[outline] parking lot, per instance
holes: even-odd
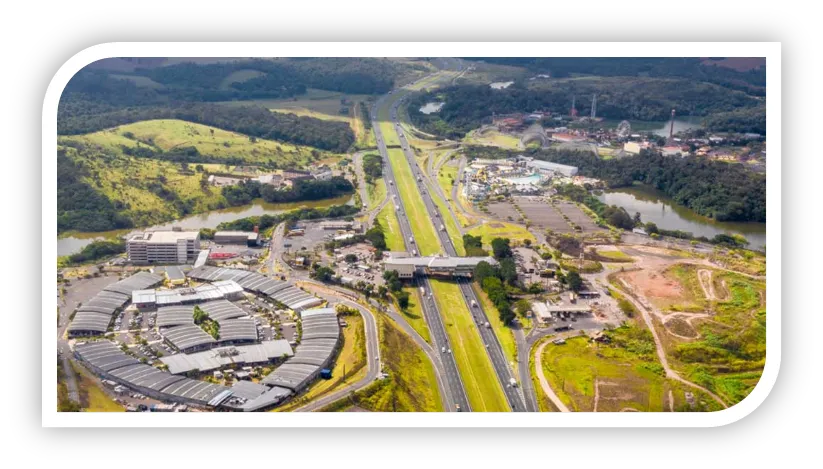
[[[535,197],[515,197],[514,202],[523,212],[532,224],[538,227],[542,230],[549,229],[558,233],[570,233],[574,231],[571,226],[556,209],[541,198]]]
[[[557,208],[571,220],[571,222],[581,227],[584,233],[600,231],[606,231],[605,229],[596,225],[591,217],[584,212],[575,204],[564,200],[557,200],[555,203]]]

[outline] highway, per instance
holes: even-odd
[[[512,410],[516,412],[522,412],[527,411],[526,400],[519,386],[511,386],[511,381],[514,377],[508,364],[500,343],[492,328],[484,326],[488,322],[488,318],[468,279],[458,279],[457,281],[464,299],[471,312],[472,317],[483,340],[487,347],[487,352]],[[419,166],[397,118],[397,109],[406,97],[395,100],[390,110],[390,117],[400,141],[403,152],[411,168],[420,194],[431,220],[435,223],[435,230],[442,245],[447,255],[457,257],[457,252],[453,243],[445,229],[438,210],[424,184],[424,176],[422,170]],[[424,283],[427,292],[431,291],[428,280],[424,277],[419,280]],[[386,148],[381,139],[377,138],[381,151]],[[383,157],[388,161],[388,153]],[[396,184],[391,188],[397,191]],[[398,218],[406,219],[398,214]]]
[[[422,309],[431,333],[431,337],[436,350],[440,350],[444,370],[447,392],[446,400],[449,404],[446,410],[455,411],[459,405],[460,411],[472,411],[455,361],[442,319],[435,301],[431,293],[431,288],[427,278],[420,278],[417,285],[425,289],[426,294],[422,296]],[[384,105],[388,96],[384,95],[375,104],[371,111],[372,126],[374,130],[379,152],[388,171],[384,176],[387,181],[387,189],[399,210],[396,210],[405,248],[410,251],[414,249],[410,244],[409,240],[415,238],[409,222],[406,217],[402,199],[394,182],[395,178],[382,132],[380,128],[377,110]],[[392,112],[396,111],[396,106],[392,108]],[[446,353],[441,352],[445,349]]]

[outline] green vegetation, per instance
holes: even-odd
[[[383,173],[383,165],[382,158],[377,154],[370,153],[363,156],[363,170],[366,176],[366,182],[372,184],[374,180],[382,177]]]
[[[715,285],[726,291],[717,293],[725,299],[714,302],[714,315],[711,321],[692,321],[701,336],[695,341],[683,341],[669,336],[668,352],[675,366],[684,370],[687,378],[716,393],[731,406],[747,396],[758,382],[765,364],[766,350],[766,337],[765,282],[754,280],[737,274],[715,272]]]
[[[667,269],[663,274],[663,276],[673,281],[681,287],[676,304],[670,304],[665,308],[674,311],[685,311],[702,312],[706,310],[707,306],[707,302],[699,281],[697,271],[697,266],[689,264],[677,264]]]
[[[199,326],[216,340],[220,339],[220,324],[216,321],[211,319],[207,313],[198,306],[195,306],[193,312],[194,323]]]
[[[387,204],[380,212],[375,220],[384,228],[384,235],[388,250],[393,251],[404,251],[405,249],[404,241],[395,210],[395,207],[391,204]]]
[[[277,203],[319,200],[333,198],[354,192],[354,187],[350,181],[341,176],[335,176],[327,180],[308,179],[295,181],[289,189],[281,189],[269,184],[265,184],[255,181],[246,181],[236,185],[223,187],[222,194],[231,206],[245,205],[256,199],[261,198],[266,202]]]
[[[381,178],[367,185],[367,192],[369,200],[367,206],[367,211],[371,211],[377,209],[380,204],[386,197],[387,189],[385,180]]]
[[[478,236],[473,236],[469,234],[466,234],[462,236],[463,246],[467,256],[488,256],[488,252],[482,248],[482,237]]]
[[[443,411],[442,404],[438,389],[434,368],[422,350],[418,348],[411,338],[394,325],[391,320],[378,314],[381,357],[384,366],[383,371],[388,374],[387,378],[378,381],[363,390],[353,393],[349,397],[327,407],[322,411],[337,411],[354,405],[368,410],[382,412],[434,412]]]
[[[503,237],[510,239],[516,245],[527,240],[533,243],[537,241],[534,236],[526,228],[521,225],[516,225],[512,223],[494,221],[484,223],[468,231],[469,235],[482,237],[484,245],[491,245],[492,239]]]
[[[496,305],[491,300],[487,294],[475,285],[473,285],[476,294],[479,299],[489,321],[489,323],[499,341],[506,356],[510,362],[516,363],[517,359],[517,350],[513,331],[510,326],[504,323]]]
[[[743,92],[708,83],[686,79],[635,77],[583,77],[581,78],[542,80],[531,82],[518,82],[504,89],[493,89],[487,85],[458,85],[422,94],[411,98],[408,109],[412,123],[423,131],[451,139],[460,139],[494,114],[506,114],[537,109],[567,115],[573,94],[584,102],[596,94],[598,103],[598,116],[614,119],[632,119],[648,121],[666,121],[674,107],[680,115],[701,116],[758,106],[760,100]],[[418,109],[430,101],[445,101],[444,105],[438,113],[424,114]]]
[[[621,251],[617,250],[599,250],[596,252],[597,256],[604,258],[608,261],[617,262],[632,262],[634,259]]]
[[[349,217],[359,212],[359,208],[349,205],[337,205],[326,208],[316,208],[300,209],[276,215],[272,215],[252,216],[218,224],[217,230],[229,230],[252,231],[256,225],[262,232],[282,222],[292,223],[301,220],[309,220],[323,218],[330,218]]]
[[[501,412],[510,410],[504,394],[487,354],[486,350],[457,285],[453,283],[439,280],[431,280],[434,295],[447,332],[452,349],[472,410],[476,412]]]
[[[581,175],[602,179],[611,187],[625,187],[637,184],[644,184],[661,192],[676,202],[689,208],[702,215],[721,221],[766,221],[766,175],[750,171],[740,164],[733,164],[692,156],[677,158],[663,157],[660,153],[646,150],[637,155],[616,159],[603,160],[589,152],[557,149],[524,152],[538,159],[577,166]],[[465,151],[471,158],[496,158],[512,156],[518,154],[493,147],[470,147]],[[597,209],[590,200],[579,200],[575,192],[567,191],[567,196],[584,203],[599,214]]]
[[[319,380],[312,384],[304,394],[282,406],[276,407],[274,411],[281,412],[293,410],[308,402],[321,397],[360,380],[366,375],[367,355],[366,349],[364,324],[362,316],[355,309],[355,313],[348,312],[343,315],[348,326],[342,329],[342,344],[339,354],[335,360],[332,370],[332,379],[326,380]]]
[[[124,253],[126,249],[125,241],[118,239],[109,240],[108,239],[94,241],[84,247],[80,252],[58,259],[58,266],[62,266],[82,264],[107,258],[119,254]]]
[[[78,381],[78,388],[80,400],[80,405],[83,411],[88,412],[124,412],[125,410],[123,406],[116,402],[104,392],[94,379],[85,372],[72,364],[76,376]]]
[[[401,310],[401,312],[404,317],[420,336],[427,342],[431,343],[430,333],[422,310],[422,301],[419,290],[413,287],[407,287],[403,287],[403,291],[407,293],[410,301],[407,308]]]
[[[403,200],[403,206],[406,211],[406,215],[409,220],[417,244],[416,248],[421,255],[432,255],[442,251],[432,222],[420,197],[416,186],[415,177],[401,149],[389,149],[389,156],[395,176],[395,184],[397,184],[400,195]],[[384,137],[388,140],[387,134],[384,133]]]

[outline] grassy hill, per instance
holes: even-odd
[[[98,146],[116,152],[123,153],[123,146],[130,148],[137,148],[141,146],[156,152],[173,152],[194,147],[200,155],[202,162],[238,164],[274,164],[279,168],[297,168],[321,162],[333,163],[340,159],[342,155],[320,151],[315,148],[261,139],[251,139],[249,136],[208,126],[175,119],[158,119],[138,122],[121,126],[111,129],[78,136],[58,137],[58,145],[67,142],[81,142],[87,145]]]
[[[240,164],[265,168],[304,168],[324,162],[336,163],[343,155],[319,151],[313,148],[260,139],[253,140],[245,135],[179,120],[155,120],[139,122],[85,135],[58,137],[58,230],[100,231],[161,223],[188,215],[229,206],[220,189],[207,184],[208,170],[199,168],[198,161],[226,164]],[[195,159],[191,162],[173,160],[182,151]]]

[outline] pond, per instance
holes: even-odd
[[[674,119],[673,133],[676,135],[680,132],[700,128],[702,125],[702,118],[698,117],[691,117],[687,118],[678,118]],[[671,120],[663,122],[661,127],[654,128],[652,131],[656,136],[668,137],[669,135],[671,124]]]
[[[438,112],[441,110],[445,103],[443,102],[430,102],[420,108],[420,112],[427,114]]]
[[[489,86],[494,89],[503,89],[507,88],[513,84],[514,84],[514,81],[510,81],[506,82],[495,82],[490,84]]]
[[[670,230],[678,230],[692,233],[695,237],[704,236],[711,238],[718,234],[727,233],[733,233],[743,235],[749,242],[749,248],[758,250],[766,247],[766,224],[751,222],[719,222],[700,215],[688,208],[678,204],[669,198],[649,188],[624,188],[622,189],[610,190],[598,195],[598,199],[607,204],[623,207],[632,216],[637,212],[641,213],[642,222],[654,222],[659,228]]]
[[[289,203],[269,203],[259,199],[248,205],[216,210],[186,217],[179,220],[137,229],[128,229],[103,232],[73,232],[57,239],[57,256],[63,256],[73,254],[80,251],[84,247],[96,240],[120,237],[139,231],[162,230],[169,230],[175,227],[197,230],[204,228],[214,229],[221,223],[248,217],[267,214],[272,215],[303,208],[321,208],[352,203],[354,199],[353,195],[346,195],[337,198],[312,201]]]

